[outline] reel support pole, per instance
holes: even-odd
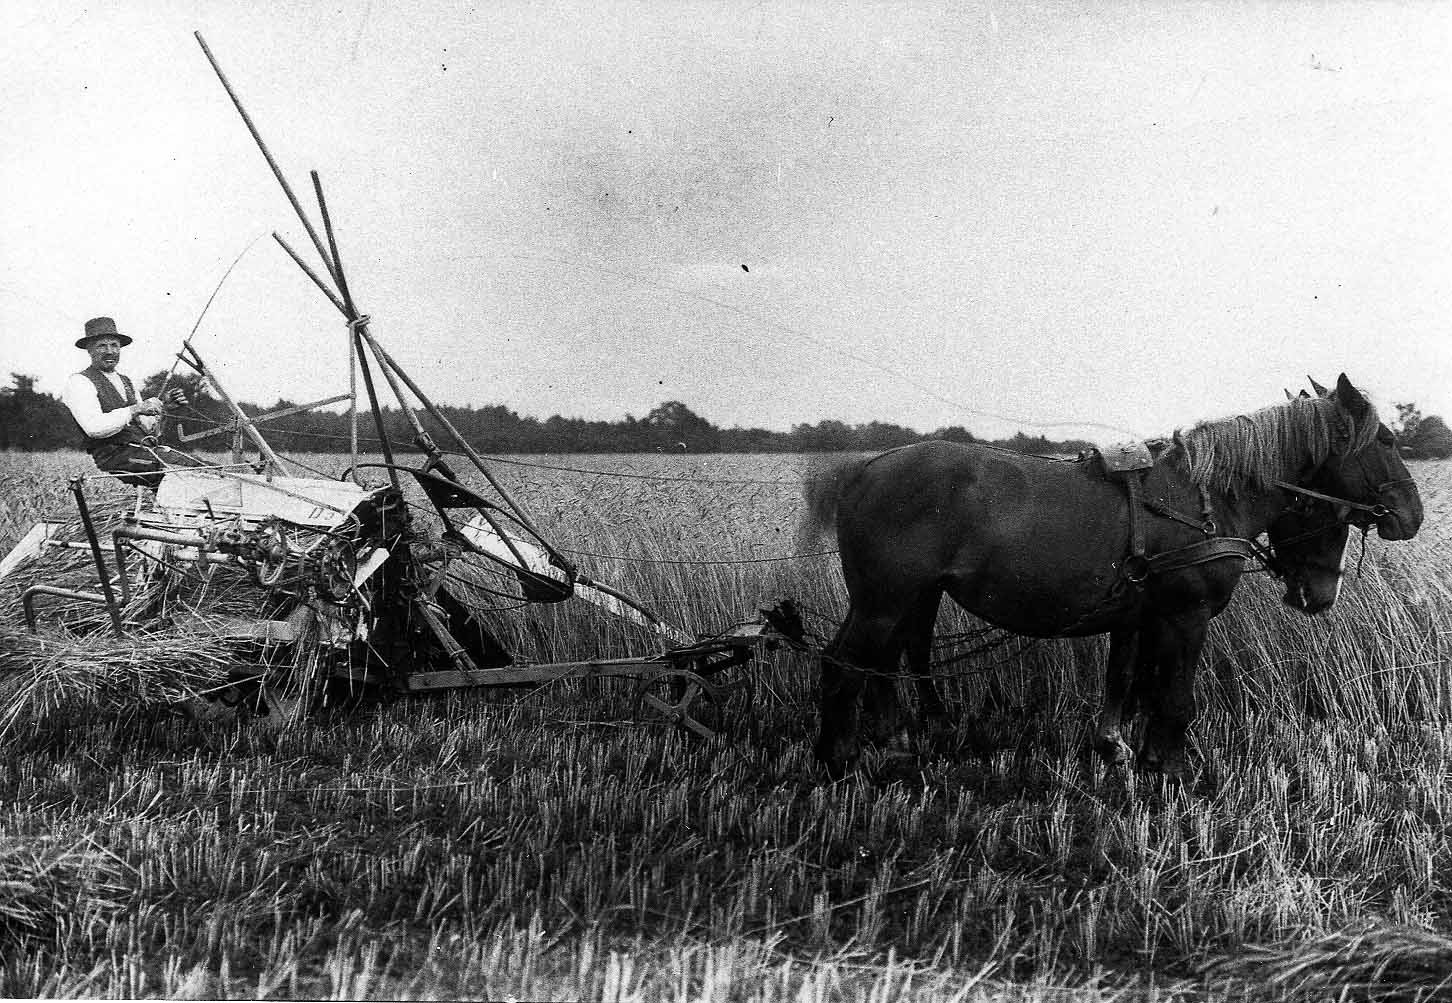
[[[529,532],[557,559],[564,562],[566,568],[574,567],[549,544],[544,536],[525,515],[523,510],[487,467],[482,458],[385,349],[380,346],[365,329],[361,332],[386,372],[392,369],[417,397],[425,409],[444,429],[509,507],[522,526]]]
[[[391,445],[384,426],[370,367],[366,357],[361,351],[361,342],[358,338],[356,330],[351,330],[349,336],[353,339],[358,367],[362,374],[375,424],[375,430],[380,442],[380,449],[389,467],[390,482],[395,488],[400,487],[396,472],[393,468],[394,463]],[[350,316],[347,306],[307,262],[303,260],[284,238],[274,232],[273,238],[326,296],[335,307],[351,324],[354,318]]]
[[[399,487],[397,472],[393,467],[392,447],[385,428],[372,379],[370,368],[362,349],[358,326],[360,315],[351,296],[339,253],[334,231],[318,174],[315,170],[310,173],[330,251],[333,277],[342,296],[344,316],[348,319],[350,332],[350,385],[352,380],[352,360],[356,360],[362,370],[381,450],[386,463],[390,464],[388,471],[391,483],[395,488]],[[356,477],[357,452],[356,439],[356,411],[352,416],[353,462]]]
[[[200,32],[196,31],[194,35],[218,78],[240,115],[266,161],[298,216],[321,258],[327,266],[330,273],[336,271],[315,230],[246,110],[230,84]]]
[[[357,311],[347,287],[319,179],[315,171],[312,176],[331,250],[326,248],[199,30],[194,34],[215,73],[237,110],[309,236],[341,297],[274,232],[274,237],[346,318],[355,343],[356,360],[363,375],[390,478],[395,488],[399,484],[368,364],[364,344],[371,350],[415,434],[417,443],[427,454],[432,465],[442,465],[440,451],[405,397],[398,381],[402,379],[430,415],[438,422],[510,509],[514,518],[546,548],[552,560],[568,571],[573,572],[573,565],[548,543],[543,535],[525,515],[523,510],[487,468],[482,458],[369,333],[367,317]]]
[[[358,418],[357,399],[358,355],[357,339],[351,333],[348,340],[349,354],[349,405],[348,410],[351,476],[355,484],[359,482],[357,469],[359,461]]]

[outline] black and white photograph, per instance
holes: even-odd
[[[1452,4],[1406,0],[900,0],[360,0],[133,0],[100,6],[9,0],[0,19],[0,606],[0,998],[1137,1003],[1165,1000],[1443,999],[1452,992]]]

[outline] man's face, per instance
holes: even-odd
[[[87,349],[93,364],[100,371],[109,373],[115,371],[118,364],[122,345],[118,338],[110,337],[103,337],[89,343]]]

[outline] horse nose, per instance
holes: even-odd
[[[1376,523],[1379,538],[1390,540],[1408,540],[1416,535],[1423,521],[1423,508],[1419,493],[1414,483],[1394,486],[1390,491],[1383,490],[1381,503],[1387,511]]]

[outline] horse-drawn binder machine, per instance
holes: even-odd
[[[0,579],[23,585],[19,601],[31,632],[50,619],[72,634],[88,631],[137,638],[173,635],[225,641],[229,658],[229,700],[242,693],[270,712],[292,709],[330,688],[376,686],[399,692],[544,683],[564,679],[620,677],[636,681],[636,708],[649,707],[696,734],[711,736],[696,702],[717,699],[719,673],[750,662],[762,646],[802,645],[802,625],[790,600],[709,637],[690,636],[623,591],[584,575],[542,532],[478,453],[374,336],[349,287],[317,173],[311,174],[323,236],[315,228],[199,32],[197,39],[300,220],[322,265],[313,268],[278,234],[273,237],[344,317],[350,357],[348,393],[270,414],[249,415],[237,404],[188,338],[176,358],[211,390],[230,415],[229,423],[188,436],[232,435],[232,462],[168,470],[153,496],[139,487],[109,512],[96,510],[86,492],[91,476],[77,476],[69,484],[75,513],[39,522],[0,563]],[[500,608],[569,602],[586,602],[654,650],[625,657],[532,663],[518,659],[497,630]],[[351,462],[337,479],[278,454],[260,427],[273,418],[343,401],[349,406]],[[411,430],[416,453],[403,460],[385,428],[379,376]],[[359,381],[381,461],[359,455]]]

